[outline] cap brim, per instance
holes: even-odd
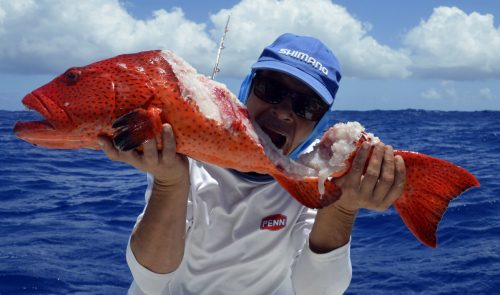
[[[280,62],[272,61],[262,61],[255,63],[252,67],[253,70],[264,69],[268,69],[277,71],[285,73],[290,75],[302,81],[311,87],[314,91],[318,93],[323,100],[329,105],[332,105],[334,100],[330,93],[324,85],[314,78],[308,74],[296,68]]]

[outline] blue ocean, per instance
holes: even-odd
[[[144,205],[145,175],[124,164],[109,161],[102,152],[89,150],[51,150],[35,147],[14,137],[12,127],[17,120],[35,120],[34,113],[0,111],[0,294],[125,294],[132,279],[125,261],[125,250],[130,232]],[[352,250],[353,278],[347,294],[500,294],[500,155],[500,112],[454,112],[403,110],[397,111],[336,112],[336,119],[340,121],[356,120],[387,143],[399,148],[421,152],[451,161],[470,170],[481,181],[481,187],[472,189],[453,201],[439,226],[437,249],[431,249],[419,243],[405,227],[397,214],[391,209],[383,213],[360,211],[353,233]]]

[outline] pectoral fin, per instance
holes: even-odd
[[[113,141],[116,148],[122,151],[127,151],[138,147],[148,140],[161,136],[162,125],[161,116],[161,110],[157,108],[152,107],[148,109],[137,109],[126,114],[120,117],[114,122],[112,126],[115,130],[113,137]]]

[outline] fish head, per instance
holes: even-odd
[[[151,51],[133,54],[123,55],[101,61],[82,67],[72,67],[45,85],[24,96],[22,102],[26,107],[39,113],[44,118],[38,121],[22,122],[17,122],[14,131],[17,137],[36,145],[51,148],[71,149],[78,148],[99,148],[96,141],[98,135],[112,132],[111,126],[114,120],[123,114],[147,104],[154,93],[150,80],[146,75],[143,65],[151,61]]]

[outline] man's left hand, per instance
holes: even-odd
[[[354,158],[350,171],[344,176],[336,180],[336,184],[342,189],[342,194],[341,199],[334,204],[344,210],[353,211],[362,208],[379,211],[383,211],[389,208],[403,192],[406,177],[406,173],[404,161],[401,156],[395,156],[392,146],[382,144],[384,143],[375,144],[370,158],[371,143],[364,142]],[[368,160],[366,171],[363,170]]]

